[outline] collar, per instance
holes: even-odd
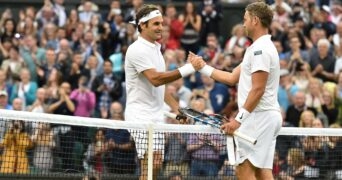
[[[250,47],[253,47],[255,44],[260,42],[261,44],[264,40],[271,39],[271,35],[270,34],[266,34],[261,36],[260,36],[256,41],[252,43]]]
[[[138,36],[138,41],[142,42],[143,44],[147,45],[152,48],[155,48],[156,46],[160,46],[160,44],[158,42],[152,43],[143,38],[144,37]]]

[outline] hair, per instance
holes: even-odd
[[[305,163],[305,158],[303,150],[299,148],[290,148],[288,152],[288,156],[292,157],[291,158],[291,161],[293,166],[298,168],[299,167]]]
[[[255,2],[248,5],[245,10],[248,11],[251,16],[255,16],[259,18],[261,23],[263,27],[268,28],[269,28],[272,22],[273,18],[273,12],[272,10],[266,3],[262,2]]]
[[[157,10],[159,10],[158,6],[150,4],[146,4],[142,6],[137,13],[136,16],[135,24],[138,26],[138,31],[141,32],[142,30],[140,26],[141,25],[138,25],[140,19],[147,15],[151,12]],[[148,24],[148,20],[147,22],[143,22]]]

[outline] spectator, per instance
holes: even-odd
[[[177,11],[175,5],[173,4],[168,4],[166,8],[164,20],[164,24],[165,26],[169,26],[170,30],[169,41],[170,41],[174,42],[173,47],[168,47],[171,49],[176,49],[180,47],[180,39],[184,31],[184,27],[182,22],[178,19]]]
[[[31,80],[37,82],[38,78],[37,77],[37,67],[42,66],[40,65],[44,64],[45,54],[45,49],[39,47],[37,43],[37,39],[31,35],[27,35],[24,39],[24,45],[20,47],[20,53],[23,58],[26,65],[30,72]]]
[[[219,56],[222,52],[222,50],[219,43],[218,38],[215,34],[211,33],[209,33],[206,39],[206,46],[199,51],[198,54],[200,56],[202,56],[205,61],[209,64],[216,66]]]
[[[304,178],[305,160],[305,156],[303,150],[299,148],[291,148],[287,156],[287,168],[284,170],[280,172],[279,178],[282,180],[293,179],[297,179]]]
[[[128,8],[124,16],[124,21],[127,22],[134,21],[135,19],[136,14],[140,8],[141,8],[144,3],[144,0],[131,0],[131,7]]]
[[[93,112],[94,109],[96,104],[95,94],[88,88],[87,83],[87,79],[85,76],[81,76],[79,80],[78,87],[78,89],[76,89],[71,92],[70,99],[75,101],[77,105],[76,105],[74,113],[74,116],[89,117],[90,117]]]
[[[92,16],[96,14],[95,12],[92,8],[93,4],[90,0],[86,0],[85,2],[84,0],[83,7],[82,5],[83,9],[79,14],[78,14],[80,22],[82,22],[86,24],[89,24]]]
[[[64,5],[64,0],[52,0],[54,1],[53,6],[53,8],[55,12],[58,17],[58,27],[62,27],[66,24],[67,18],[67,16]]]
[[[48,173],[51,169],[53,165],[53,149],[56,145],[53,132],[48,123],[39,123],[32,136],[31,135],[31,140],[34,146],[33,163],[35,168],[36,167],[42,173]]]
[[[305,96],[306,96],[305,101],[306,106],[313,108],[318,112],[322,112],[321,106],[321,102],[322,92],[323,88],[322,87],[323,85],[319,79],[315,78],[311,78],[309,81],[308,87],[308,91]]]
[[[31,80],[30,74],[29,70],[25,68],[26,69],[22,69],[20,73],[20,79],[21,81],[13,85],[12,91],[11,93],[10,102],[12,102],[14,98],[20,97],[23,101],[23,105],[22,109],[26,109],[26,107],[32,105],[36,98],[36,92],[38,87],[36,82],[32,81]]]
[[[12,39],[15,37],[16,31],[16,24],[14,20],[15,19],[10,18],[6,18],[8,19],[5,19],[2,25],[3,29],[1,29],[1,33],[0,33],[1,35],[0,40],[2,41],[7,38]]]
[[[8,128],[4,138],[1,142],[0,145],[3,149],[2,160],[0,171],[2,173],[11,173],[28,174],[29,172],[29,164],[28,159],[26,154],[26,150],[32,147],[32,143],[30,139],[28,134],[25,131],[24,126],[24,122],[22,121],[12,121],[12,122],[9,128]]]
[[[170,172],[172,173],[168,176],[168,180],[183,180],[183,177],[181,173],[177,171],[173,171],[175,172]]]
[[[85,153],[85,163],[87,164],[85,168],[87,171],[91,172],[102,173],[105,171],[104,160],[104,154],[106,150],[105,135],[105,133],[103,129],[98,129],[93,140],[89,145],[86,152]]]
[[[307,128],[312,127],[313,122],[315,118],[316,118],[314,113],[312,111],[308,110],[305,110],[301,113],[299,123],[299,127],[305,127]]]
[[[109,172],[113,173],[124,174],[133,174],[136,169],[136,152],[133,139],[130,134],[126,129],[107,129],[105,137],[106,137],[107,146],[108,150],[107,155],[107,168],[109,168]],[[124,120],[123,111],[123,107],[118,101],[114,101],[111,105],[110,110],[110,120]]]
[[[226,41],[224,49],[224,53],[231,54],[233,54],[234,51],[234,47],[237,47],[235,46],[245,49],[252,43],[250,41],[245,34],[245,32],[244,28],[242,24],[236,24],[232,29],[231,33],[231,37]]]
[[[281,69],[280,72],[280,82],[279,80],[280,85],[278,91],[278,98],[279,104],[284,111],[286,111],[288,107],[292,104],[293,98],[293,97],[299,89],[296,84],[294,84],[291,78],[291,76],[288,70],[286,69]]]
[[[201,14],[202,20],[202,30],[200,35],[201,39],[200,41],[202,46],[205,46],[206,42],[207,36],[212,33],[216,35],[216,37],[220,37],[220,25],[219,27],[220,21],[223,16],[222,14],[221,5],[220,1],[216,0],[202,0],[199,7],[199,13]]]
[[[92,91],[95,92],[97,101],[96,110],[99,114],[103,111],[108,111],[110,104],[110,102],[118,100],[121,97],[122,93],[122,87],[121,83],[113,73],[112,71],[112,67],[113,65],[111,61],[107,60],[106,60],[103,65],[103,71],[104,73],[97,76],[96,77],[93,82],[92,87]]]
[[[316,113],[317,113],[317,110],[311,107],[308,107],[305,103],[306,100],[305,93],[301,91],[299,91],[294,95],[293,104],[289,106],[286,112],[286,119],[285,121],[291,124],[295,127],[298,127],[301,113],[305,110],[310,110]]]
[[[289,39],[290,43],[290,51],[286,53],[285,54],[285,59],[289,64],[289,68],[291,71],[300,69],[303,64],[305,63],[309,63],[310,60],[309,53],[305,50],[300,49],[301,45],[301,43],[300,39],[296,36],[294,37],[292,37]]]
[[[335,76],[334,72],[335,68],[335,61],[336,61],[335,57],[331,54],[329,53],[330,43],[328,39],[320,39],[317,44],[318,56],[312,56],[311,60],[310,61],[310,66],[312,70],[312,76],[319,78],[324,82],[329,81],[333,82],[335,80]]]
[[[200,48],[200,43],[199,45],[200,39],[200,33],[202,25],[202,21],[201,17],[196,11],[196,7],[194,3],[190,1],[186,1],[185,8],[183,14],[180,14],[178,18],[181,23],[182,23],[184,30],[180,40],[182,48],[184,48],[185,52],[187,53],[190,51],[194,53],[198,52]]]
[[[10,84],[15,83],[15,82],[20,80],[19,78],[21,69],[23,69],[25,65],[23,58],[20,56],[18,47],[14,46],[10,48],[9,55],[9,59],[5,59],[2,63],[1,65],[1,69],[6,73],[8,80],[8,81]]]
[[[339,111],[337,107],[336,106],[335,99],[335,95],[329,91],[325,89],[324,89],[322,93],[322,99],[321,106],[322,112],[326,115],[328,120],[328,124],[329,126],[335,123],[337,119]]]
[[[61,160],[62,166],[61,164],[61,169],[67,171],[73,170],[75,167],[73,162],[72,153],[74,144],[75,138],[73,130],[73,128],[69,126],[63,125],[57,125],[56,129],[59,130],[58,135],[58,136],[60,143],[58,147],[59,149],[59,156],[58,156]],[[67,115],[71,116],[74,114],[75,108],[75,103],[77,102],[72,101],[69,96],[71,92],[71,87],[69,83],[65,82],[63,82],[60,86],[58,90],[58,94],[57,98],[54,98],[48,108],[46,112],[56,114]]]
[[[165,177],[166,176],[171,176],[175,170],[176,171],[182,176],[187,177],[189,173],[189,164],[190,160],[189,155],[187,151],[187,146],[188,134],[182,133],[166,133],[165,136],[165,151],[164,168],[163,168]],[[167,123],[172,124],[179,124],[179,121],[169,118],[166,119]]]
[[[72,32],[76,30],[77,26],[80,22],[77,10],[75,9],[71,9],[69,13],[69,17],[68,15],[65,26],[67,35],[67,37],[71,37],[72,33]]]
[[[227,86],[221,83],[217,82],[213,79],[204,75],[201,75],[201,78],[204,86],[203,87],[208,93],[212,108],[214,113],[220,113],[224,108],[227,104],[230,98],[229,92]]]

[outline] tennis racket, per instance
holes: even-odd
[[[217,114],[213,115],[209,115],[202,112],[197,111],[191,108],[185,107],[187,108],[180,108],[179,111],[182,114],[178,115],[169,112],[165,112],[164,115],[171,118],[179,120],[180,119],[184,119],[184,116],[191,118],[196,122],[198,122],[202,124],[212,126],[212,127],[220,129],[220,128],[224,121],[227,121],[227,119],[222,116]],[[234,134],[234,136],[238,137],[247,141],[255,145],[257,142],[257,140],[244,134],[237,131],[235,131]]]

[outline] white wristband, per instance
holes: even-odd
[[[192,65],[191,63],[188,63],[183,66],[179,68],[178,69],[182,77],[184,77],[188,76],[196,71]]]
[[[244,108],[240,108],[239,112],[238,113],[235,118],[235,120],[239,122],[239,123],[243,123],[247,118],[250,114],[250,112],[249,112],[245,109]]]
[[[206,65],[200,69],[199,72],[209,77],[210,77],[214,70],[214,68],[208,65]]]

